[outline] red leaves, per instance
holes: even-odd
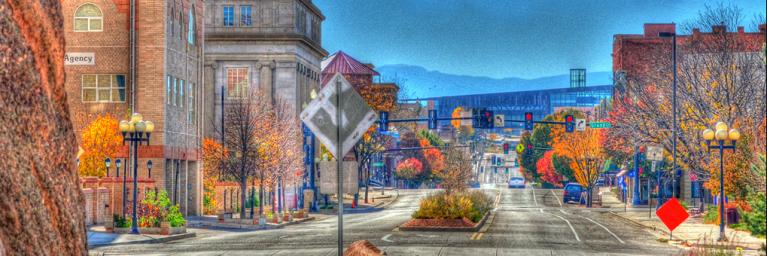
[[[554,152],[552,151],[547,151],[543,156],[536,164],[536,168],[541,180],[547,182],[556,186],[560,187],[563,185],[561,184],[562,176],[558,173],[557,173],[554,167],[552,160]]]

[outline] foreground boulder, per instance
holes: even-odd
[[[0,5],[0,255],[83,255],[87,254],[82,193],[78,186],[78,179],[75,167],[75,137],[68,112],[64,87],[64,68],[63,64],[64,44],[60,1],[22,0],[1,0]]]
[[[387,255],[379,249],[377,247],[367,240],[359,240],[351,244],[344,252],[343,256],[374,256]]]

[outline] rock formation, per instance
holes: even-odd
[[[84,222],[83,197],[78,185],[78,178],[75,166],[76,142],[69,116],[64,87],[64,68],[63,63],[64,43],[60,1],[38,0],[0,0],[0,255],[86,255],[86,232]]]

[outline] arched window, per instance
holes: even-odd
[[[76,10],[74,17],[74,31],[79,32],[85,32],[102,31],[103,22],[103,18],[101,10],[97,6],[93,4],[88,3],[81,6]]]
[[[188,36],[188,43],[192,45],[194,45],[194,39],[195,35],[194,28],[194,21],[193,12],[194,6],[192,6],[189,10],[189,16],[188,14],[189,19]]]

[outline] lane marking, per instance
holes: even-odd
[[[535,204],[536,208],[538,205],[535,193],[535,189],[534,188],[530,189],[532,190],[533,197]]]
[[[476,231],[470,238],[470,240],[475,240],[476,236],[477,238],[478,233]]]
[[[563,207],[562,202],[556,195],[553,191],[554,190],[550,190],[551,194],[554,195],[554,196],[560,207]]]
[[[477,240],[481,240],[482,237],[484,233],[479,233],[479,234],[476,239]]]
[[[559,211],[563,213],[563,214],[570,215],[570,214],[561,209]]]
[[[388,239],[391,235],[392,234],[388,234],[386,235],[380,239],[387,242],[395,242],[393,241]]]
[[[581,241],[577,233],[572,225],[569,220],[566,219],[558,215],[549,213],[549,214],[559,218],[566,222],[574,235],[577,241]]]
[[[625,242],[615,234],[606,227],[603,225],[587,217],[581,216],[579,217],[581,217],[588,220],[597,225],[603,228],[604,229],[616,239],[620,242],[620,243],[625,244]]]

